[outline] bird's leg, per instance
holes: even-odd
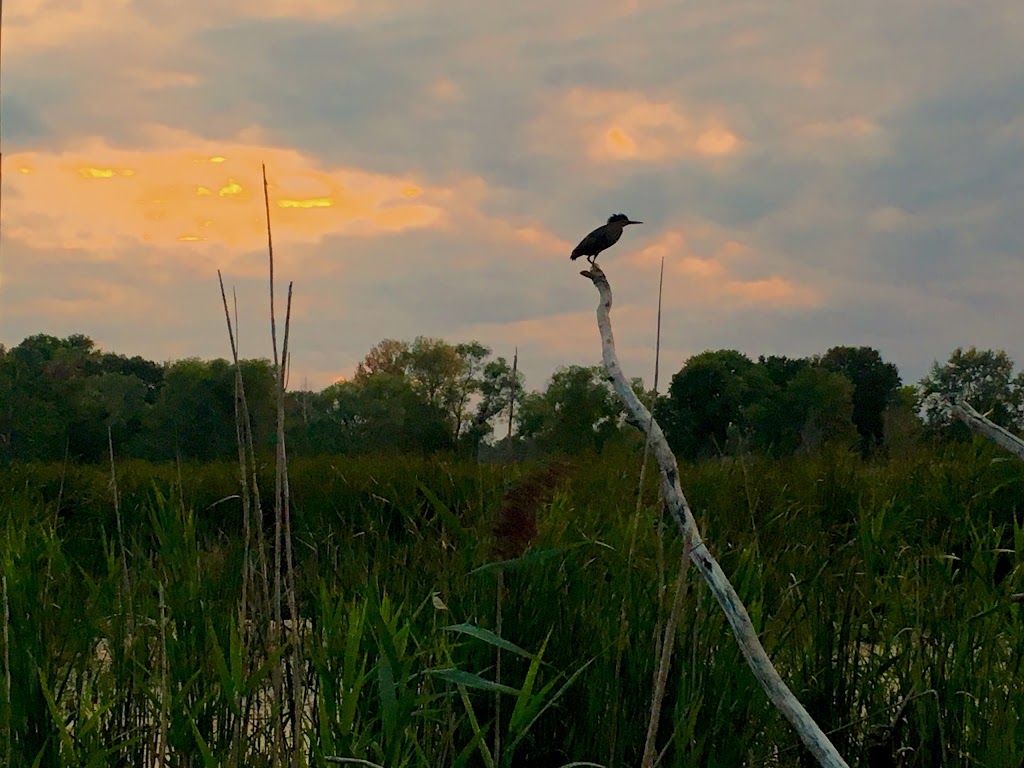
[[[584,271],[579,272],[581,275],[588,278],[593,279],[593,274],[592,270],[595,268],[599,269],[596,265],[596,256],[587,256],[588,263],[590,264],[591,269]]]

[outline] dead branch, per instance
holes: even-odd
[[[604,367],[615,390],[633,416],[651,436],[651,446],[660,469],[665,504],[690,548],[690,559],[706,582],[723,610],[749,666],[772,702],[794,728],[807,748],[822,766],[829,768],[849,768],[847,764],[825,734],[789,689],[778,673],[758,639],[750,618],[738,595],[700,535],[695,519],[681,488],[677,463],[661,428],[630,386],[619,365],[610,318],[612,292],[607,279],[600,267],[594,264],[589,271],[582,271],[582,275],[592,280],[600,295],[597,311],[597,320],[601,335]]]
[[[974,408],[966,400],[962,399],[954,404],[950,404],[953,413],[960,419],[973,431],[985,437],[1024,461],[1024,441],[1004,428],[992,422]]]

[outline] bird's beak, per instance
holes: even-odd
[[[635,221],[629,220],[625,223],[628,225],[629,224],[641,224],[644,222],[639,221]]]

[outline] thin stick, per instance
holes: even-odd
[[[510,402],[509,405],[509,421],[506,439],[507,447],[507,459],[510,464],[513,458],[512,435],[515,406],[516,389],[517,379],[518,351],[518,346],[514,350],[514,355],[510,378],[509,391]]]
[[[503,635],[503,605],[505,589],[504,568],[499,568],[497,572],[496,585],[496,610],[495,633],[500,639]],[[499,690],[495,695],[495,722],[493,756],[496,760],[500,760],[501,750],[501,694]],[[496,660],[495,681],[500,686],[502,682],[502,659],[500,647],[496,647]]]
[[[126,549],[120,507],[111,430],[108,425],[108,444],[111,474],[110,486],[112,490],[119,547],[121,556],[123,591],[120,607],[125,619],[124,625],[119,621],[116,626],[126,632],[126,637],[119,638],[122,651],[130,644],[134,656],[134,616]],[[120,715],[124,720],[126,726],[131,727],[132,711],[139,711],[134,697],[129,696],[125,702],[125,708],[120,711]],[[119,652],[117,657],[123,665],[124,659]],[[124,668],[119,666],[119,675]]]
[[[628,625],[626,612],[632,573],[632,565],[643,502],[643,491],[648,461],[650,455],[652,434],[649,429],[646,438],[640,471],[634,515],[631,524],[626,569],[626,587],[621,601],[613,679],[614,683],[613,706],[618,707],[620,699],[619,690],[621,679],[621,663],[625,648],[625,636]],[[659,373],[664,261],[662,257],[659,283],[656,328],[655,360],[651,406],[652,412],[657,398]],[[656,657],[660,656],[660,613],[665,586],[662,567],[659,571],[659,609],[654,636]],[[610,761],[614,763],[617,737],[617,718],[614,717],[610,742]],[[659,557],[659,566],[663,566]],[[655,679],[658,673],[656,666]]]
[[[11,765],[12,737],[11,715],[12,711],[12,695],[11,690],[12,680],[9,649],[10,639],[9,633],[10,615],[6,572],[0,578],[0,588],[2,592],[3,637],[4,687],[4,697],[5,703],[3,728],[5,748],[5,765]]]
[[[664,645],[665,639],[674,643],[678,615],[673,623],[671,614],[663,636],[661,624],[667,588],[665,553],[664,518],[664,502],[657,513],[656,532],[657,545],[656,552],[656,563],[658,578],[658,595],[656,609],[656,619],[653,636],[654,640],[655,658],[663,658],[665,649]],[[659,388],[660,356],[664,267],[664,256],[660,266],[656,336],[656,350],[651,412],[656,406]],[[656,734],[660,710],[660,699],[663,695],[665,682],[661,675],[661,665],[656,665],[654,672],[652,707],[652,720],[649,724],[649,732],[653,729]],[[649,430],[645,444],[645,466],[648,451],[650,447],[651,435]],[[655,710],[653,700],[659,700],[659,706]],[[642,492],[643,485],[642,478],[640,486]],[[688,556],[684,548],[684,558]],[[669,661],[672,655],[669,651]]]
[[[652,698],[651,711],[641,768],[653,768],[656,758],[656,740],[661,710],[675,643],[675,633],[680,617],[687,589],[687,575],[690,552],[689,542],[686,541],[680,561],[675,593],[670,614],[665,627],[660,656]]]
[[[121,552],[123,585],[126,599],[130,601],[130,585],[126,550],[123,531],[114,458],[111,429],[108,425],[108,444],[111,474],[111,487],[113,495],[114,506],[119,545]],[[130,609],[128,615],[131,620]]]
[[[220,269],[218,277],[235,370],[235,398],[234,405],[243,516],[243,554],[241,596],[238,618],[243,668],[249,669],[249,593],[255,582],[255,570],[252,563],[252,535],[251,526],[252,504],[249,488],[250,481],[246,434],[248,422],[248,412],[234,329],[237,325],[237,298],[233,296],[235,300],[235,322],[233,326]],[[242,719],[236,717],[232,731],[232,744],[229,752],[237,760],[242,738]],[[254,466],[251,482],[256,485]],[[262,534],[259,547],[262,553]]]
[[[69,456],[70,434],[66,434],[65,448],[60,481],[56,503],[54,507],[53,522],[53,527],[52,532],[56,537],[60,523],[60,513],[63,501],[64,489],[68,466]],[[43,595],[44,604],[48,604],[48,597],[50,585],[52,581],[50,577],[52,568],[52,558],[47,558],[46,573]]]
[[[160,683],[161,699],[157,745],[156,768],[164,768],[167,756],[167,737],[169,725],[169,712],[170,700],[166,628],[167,622],[167,617],[162,574],[161,579],[158,583],[158,592],[160,619],[160,637],[161,641],[160,664],[160,671],[161,679]]]
[[[660,655],[660,650],[658,642],[660,623],[667,587],[664,551],[664,507],[658,511],[657,522],[657,565],[659,580],[657,614],[658,618],[655,629],[655,642],[656,654]],[[652,413],[656,405],[659,389],[660,357],[660,348],[662,317],[663,282],[664,274],[664,257],[662,257],[660,269],[657,320],[656,329],[655,364],[653,380],[653,391],[651,401],[651,409]],[[645,467],[648,453],[650,447],[651,435],[649,430],[645,443]],[[641,477],[640,489],[643,487],[643,478]]]
[[[277,462],[275,474],[275,508],[274,549],[273,628],[271,634],[272,645],[275,650],[280,646],[280,635],[282,627],[282,617],[281,602],[282,582],[281,555],[283,530],[282,485],[279,445],[277,452]],[[274,291],[274,268],[268,185],[265,164],[262,165],[269,262],[270,319],[275,377],[280,382],[281,376],[277,342]],[[272,673],[275,701],[279,714],[275,719],[275,764],[280,765],[284,759],[285,751],[283,719],[284,704],[280,660],[273,665]]]
[[[64,489],[68,465],[69,455],[70,435],[67,434],[60,481],[54,517],[54,529],[56,532],[61,507],[63,499]]]
[[[293,283],[289,282],[284,335],[277,393],[277,435],[278,459],[282,481],[282,514],[284,525],[284,542],[286,565],[286,587],[291,623],[291,636],[292,640],[291,659],[293,702],[293,741],[292,762],[293,768],[299,768],[301,755],[303,702],[303,692],[302,663],[299,630],[299,615],[297,603],[290,516],[290,493],[285,434],[285,414],[284,399],[289,363],[289,346]]]
[[[677,463],[660,427],[629,385],[622,371],[616,352],[610,317],[612,302],[611,288],[601,268],[594,263],[590,270],[580,273],[593,282],[599,293],[597,319],[602,341],[602,354],[606,371],[615,389],[642,429],[651,431],[653,450],[661,471],[663,496],[669,511],[676,523],[684,540],[691,543],[690,559],[704,578],[722,609],[736,637],[742,653],[772,702],[792,725],[808,749],[823,767],[830,768],[849,768],[827,737],[786,685],[772,663],[757,636],[750,618],[738,595],[700,535],[695,519],[681,488]]]
[[[250,464],[249,473],[252,486],[252,500],[256,526],[255,541],[257,548],[257,559],[260,569],[264,616],[270,616],[270,589],[263,523],[263,514],[257,474],[256,457],[252,428],[244,386],[241,377],[241,370],[236,357],[236,368],[240,384],[241,403],[247,453]],[[234,326],[239,329],[237,293],[233,290]]]
[[[299,768],[301,763],[302,721],[302,681],[299,654],[298,614],[295,585],[290,520],[290,491],[287,467],[284,397],[287,379],[288,348],[293,284],[289,283],[283,344],[280,359],[278,353],[274,292],[274,261],[268,185],[265,163],[262,167],[268,248],[271,333],[274,363],[277,376],[277,441],[275,483],[275,593],[274,604],[276,633],[280,633],[282,627],[281,594],[282,589],[281,550],[285,550],[285,588],[291,621],[292,650],[291,661],[293,702],[292,723],[292,767]]]
[[[262,169],[268,249],[269,264],[270,315],[274,366],[276,371],[279,363],[276,329],[274,289],[274,267],[273,248],[268,185],[265,162]]]
[[[241,416],[241,403],[243,387],[237,349],[221,271],[218,269],[217,273],[235,369],[235,399],[234,403],[236,434],[241,481],[241,494],[243,517],[243,576],[239,616],[240,626],[244,627],[248,617],[247,605],[250,574],[250,504],[244,434]]]
[[[513,457],[512,435],[517,377],[518,347],[515,347],[509,387],[510,387],[509,420],[506,441],[507,461],[511,464]],[[505,589],[504,569],[498,569],[496,583],[496,611],[495,632],[498,637],[502,637],[503,625],[503,605]],[[493,753],[496,759],[500,759],[501,743],[501,692],[495,692],[495,719],[494,748]],[[500,685],[502,677],[502,659],[500,647],[496,647],[496,659],[495,682]]]

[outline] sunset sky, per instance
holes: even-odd
[[[3,187],[0,239],[0,343],[12,346],[29,334],[89,334],[102,349],[161,360],[230,355],[215,270],[238,291],[243,356],[270,357],[261,162],[268,168],[279,294],[294,280],[292,388],[320,388],[349,374],[375,341],[428,335],[456,342],[477,339],[508,358],[517,344],[528,388],[539,389],[558,365],[600,361],[594,289],[567,256],[580,237],[619,210],[642,222],[600,259],[616,294],[613,320],[626,374],[651,380],[659,263],[665,257],[662,389],[687,356],[712,348],[801,356],[841,345],[874,345],[912,384],[959,345],[1003,349],[1024,365],[1024,4],[1017,0],[617,0],[478,2],[467,0],[9,0],[4,9],[0,111]]]

